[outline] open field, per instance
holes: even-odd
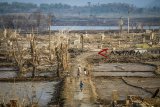
[[[79,33],[67,31],[61,31],[41,33],[32,32],[31,34],[21,32],[19,33],[12,31],[7,30],[7,35],[11,36],[4,36],[5,30],[1,35],[3,40],[1,40],[0,69],[0,79],[3,87],[0,91],[3,95],[9,91],[7,89],[4,94],[2,90],[11,88],[7,85],[16,85],[16,92],[20,99],[20,103],[23,99],[23,97],[19,96],[18,93],[22,88],[26,87],[22,84],[36,84],[35,87],[37,87],[34,92],[37,91],[37,97],[39,97],[40,90],[43,90],[39,84],[45,87],[48,87],[44,95],[44,103],[39,103],[39,106],[43,106],[47,104],[50,100],[54,100],[54,95],[50,95],[50,93],[58,92],[59,96],[56,104],[60,104],[65,106],[70,105],[74,107],[79,105],[91,107],[93,106],[97,107],[99,104],[99,99],[104,100],[110,103],[113,100],[112,95],[113,91],[117,90],[119,100],[125,100],[128,95],[135,95],[139,96],[143,98],[150,98],[159,87],[159,77],[157,73],[160,70],[158,69],[159,65],[151,64],[145,64],[148,62],[159,62],[159,54],[157,50],[159,49],[159,41],[153,42],[153,45],[148,44],[154,39],[159,40],[159,34],[157,31],[154,33],[130,33],[122,32],[122,34],[114,32],[109,33],[105,32],[88,33],[80,32]],[[107,59],[98,53],[103,49],[105,49],[108,48]],[[78,66],[82,66],[82,75],[77,79],[77,72]],[[80,92],[79,85],[80,81],[84,81],[84,91]],[[58,82],[63,79],[62,85],[58,87],[57,83]],[[88,73],[88,74],[83,73],[85,67]],[[14,88],[10,90],[14,92]],[[146,41],[143,40],[145,36]],[[159,94],[155,97],[158,98]],[[150,36],[154,34],[154,37]],[[137,53],[137,51],[140,47],[140,49]]]

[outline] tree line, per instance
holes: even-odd
[[[0,14],[10,13],[21,12],[32,12],[37,9],[43,11],[43,12],[54,11],[58,11],[62,10],[62,12],[67,12],[65,11],[72,12],[76,12],[85,13],[89,12],[96,13],[105,13],[109,12],[118,13],[127,13],[128,11],[132,11],[134,13],[139,13],[154,12],[159,13],[160,11],[160,7],[156,6],[151,7],[147,8],[148,7],[140,8],[130,4],[122,3],[115,3],[101,4],[97,4],[82,6],[73,6],[66,4],[59,3],[53,4],[54,3],[49,4],[45,4],[45,3],[39,5],[30,3],[26,3],[14,2],[10,3],[6,2],[0,2]]]

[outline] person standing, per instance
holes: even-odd
[[[80,73],[78,69],[77,74],[78,79],[80,77]]]
[[[84,66],[84,73],[87,77],[87,70]]]
[[[82,81],[80,81],[80,89],[82,93],[83,88],[83,84],[84,85]]]
[[[81,73],[81,66],[79,64],[77,75],[79,77]]]

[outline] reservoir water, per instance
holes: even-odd
[[[51,30],[119,30],[119,26],[51,26]],[[149,29],[153,30],[158,29],[160,29],[160,26],[149,26],[151,27],[148,26],[144,26],[143,29],[149,30]],[[124,26],[123,29],[127,29],[127,26]],[[132,28],[135,29],[135,28],[136,27]],[[131,27],[130,29],[132,29]]]

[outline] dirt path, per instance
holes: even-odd
[[[64,107],[99,107],[96,103],[95,105],[97,95],[96,94],[94,86],[92,80],[91,82],[91,77],[84,75],[84,73],[83,69],[86,65],[87,63],[85,62],[85,58],[95,53],[85,53],[78,56],[77,55],[76,61],[75,59],[74,64],[72,68],[71,74],[72,75],[66,78],[64,94],[65,94],[65,102]],[[80,65],[82,69],[82,72],[79,78],[77,76],[78,66]],[[81,93],[80,86],[80,81],[83,81],[84,85],[84,87]]]

